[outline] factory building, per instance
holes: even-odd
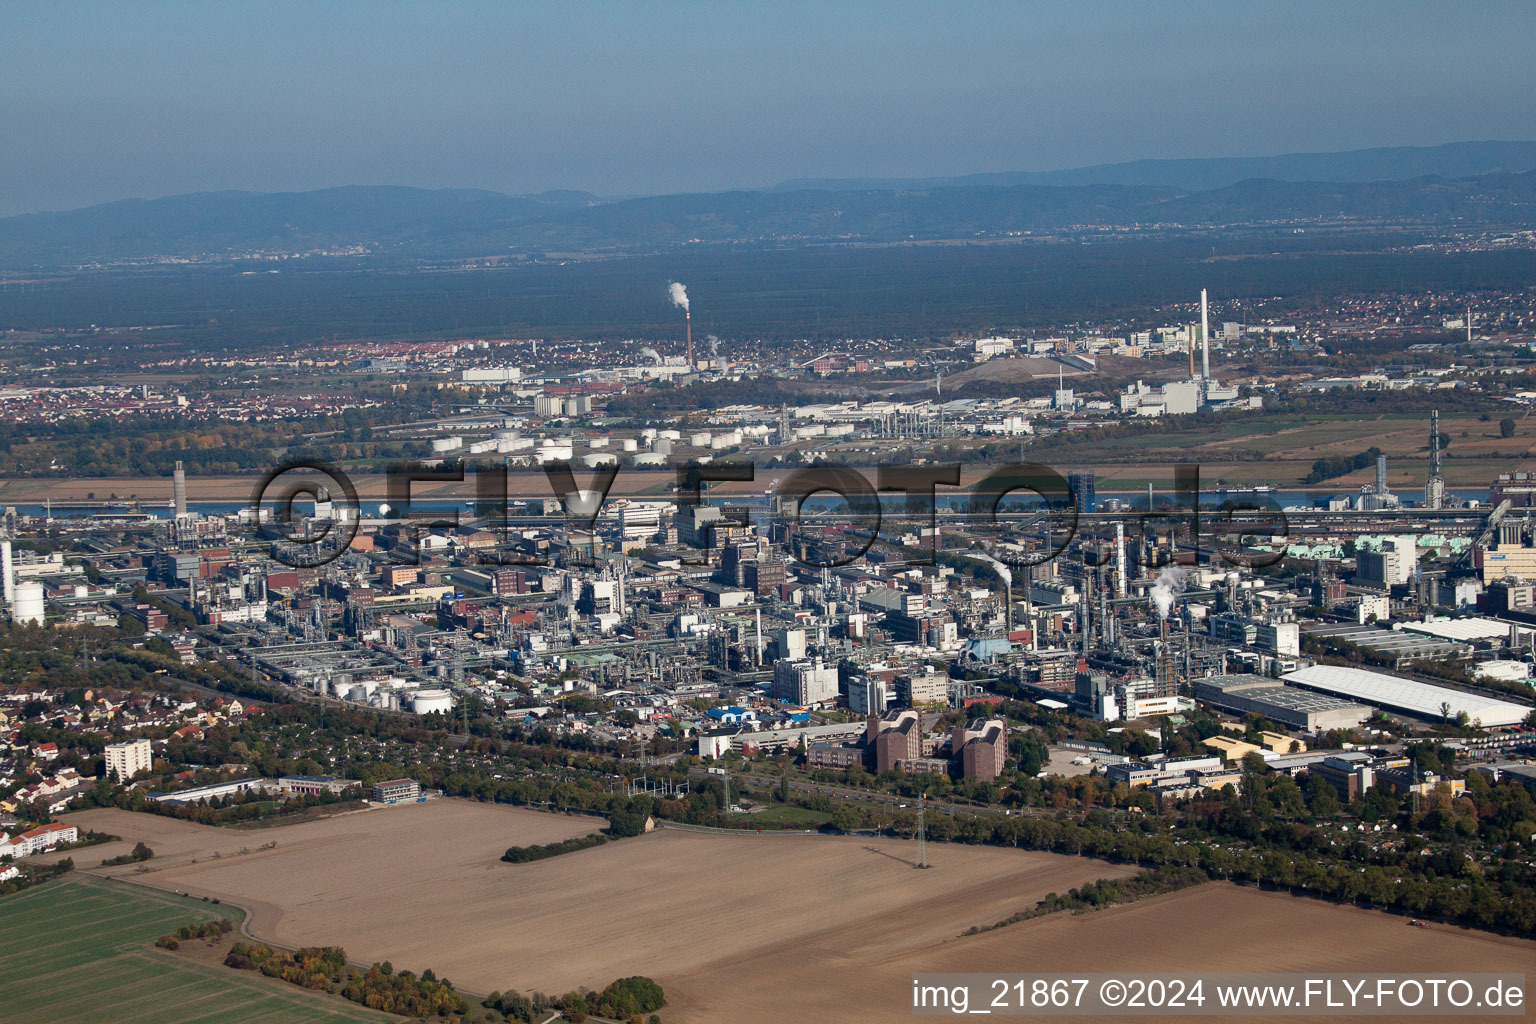
[[[866,733],[867,744],[875,749],[875,769],[877,773],[894,770],[907,762],[921,758],[923,754],[921,713],[912,709],[901,709],[887,712],[879,717],[872,716],[867,720]]]
[[[1008,749],[1007,728],[1004,719],[993,718],[989,719],[974,719],[954,727],[951,740],[951,752],[954,759],[958,762],[964,777],[988,781],[994,780],[1005,768]]]
[[[814,705],[834,701],[838,695],[838,673],[835,665],[826,665],[819,659],[814,660],[806,659],[796,660],[780,659],[775,661],[772,693],[775,699],[802,706]]]
[[[1282,685],[1270,679],[1248,675],[1221,675],[1193,682],[1194,697],[1224,710],[1241,714],[1254,713],[1305,732],[1354,728],[1369,718],[1372,710],[1365,705]]]

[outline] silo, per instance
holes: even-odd
[[[12,617],[14,622],[25,624],[29,623],[42,625],[44,621],[44,591],[41,583],[34,581],[24,581],[16,584],[14,588],[14,599],[12,605]]]

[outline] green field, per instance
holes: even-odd
[[[316,1022],[386,1022],[398,1018],[306,992],[260,975],[192,961],[153,947],[156,938],[183,925],[219,917],[242,918],[237,909],[174,896],[126,884],[75,876],[0,898],[0,1018],[66,1024],[304,1024]]]
[[[790,826],[800,828],[816,828],[830,820],[831,814],[792,805],[775,805],[756,813],[735,815],[733,820],[740,824],[765,828]]]

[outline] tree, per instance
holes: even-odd
[[[1499,426],[1500,436],[1507,439],[1514,436],[1516,428],[1515,420],[1507,417],[1499,420]]]

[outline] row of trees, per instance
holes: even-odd
[[[189,925],[184,925],[175,932],[159,936],[155,946],[173,951],[179,949],[180,943],[201,938],[218,939],[232,931],[234,926],[230,919],[216,919]]]
[[[1337,456],[1320,458],[1314,462],[1311,470],[1303,480],[1307,485],[1339,477],[1374,465],[1377,459],[1382,453],[1378,447],[1373,446],[1352,456]]]
[[[224,965],[237,969],[252,970],[316,991],[329,991],[375,1010],[407,1016],[421,1017],[461,1015],[467,1012],[468,1004],[447,979],[438,979],[429,968],[418,977],[408,971],[396,973],[388,962],[374,964],[366,970],[349,969],[345,952],[341,947],[303,947],[291,953],[258,943],[235,943],[225,958]]]
[[[500,859],[504,862],[513,863],[524,863],[544,859],[601,845],[608,841],[608,837],[601,834],[591,834],[585,836],[575,837],[553,843],[527,846],[514,846],[507,849]]]

